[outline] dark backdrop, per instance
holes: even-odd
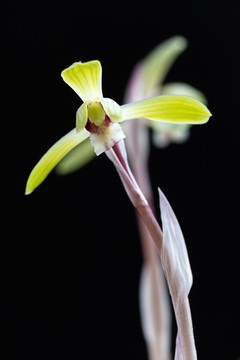
[[[74,127],[76,111],[80,104],[78,97],[61,79],[60,72],[75,61],[101,60],[103,68],[103,94],[122,104],[125,86],[134,64],[160,42],[173,35],[184,35],[189,41],[189,47],[174,65],[167,80],[187,82],[203,91],[207,96],[213,116],[208,124],[193,128],[190,139],[183,145],[173,145],[163,150],[151,148],[150,171],[157,203],[157,186],[161,187],[172,204],[184,232],[193,272],[194,282],[190,297],[197,348],[200,359],[236,360],[240,356],[239,339],[239,168],[239,8],[237,1],[220,2],[143,2],[132,8],[129,3],[89,3],[80,1],[76,3],[53,4],[12,2],[3,14],[2,89],[7,98],[3,103],[2,160],[2,244],[6,245],[3,276],[6,283],[2,293],[7,305],[2,308],[7,324],[5,335],[9,359],[93,359],[97,357],[107,359],[148,359],[140,328],[138,304],[138,286],[142,257],[134,211],[125,193],[114,168],[104,154],[79,171],[66,177],[59,177],[53,173],[31,196],[24,197],[25,184],[32,167],[53,143]]]

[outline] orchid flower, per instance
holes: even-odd
[[[125,98],[126,102],[133,102],[157,95],[187,95],[195,98],[206,104],[207,102],[206,98],[202,92],[192,86],[181,82],[163,83],[171,67],[178,57],[187,47],[187,40],[181,36],[175,36],[161,43],[155,48],[141,61],[137,63],[130,77],[125,93]],[[187,140],[190,134],[190,127],[193,125],[189,123],[182,124],[158,121],[145,120],[141,119],[143,123],[153,129],[152,136],[153,143],[158,147],[165,147],[171,143],[181,143]],[[55,169],[59,175],[64,175],[77,170],[86,164],[96,156],[88,138],[76,147],[66,156],[59,162]],[[124,132],[131,131],[132,122],[124,122]],[[127,151],[131,151],[131,143]],[[145,138],[148,136],[145,133]]]
[[[29,177],[26,188],[26,194],[30,194],[35,188],[41,184],[50,172],[65,155],[77,145],[85,140],[89,137],[95,152],[98,155],[110,149],[125,137],[124,133],[119,123],[123,121],[142,117],[158,121],[178,123],[186,124],[184,123],[201,124],[207,122],[211,115],[206,106],[195,99],[185,96],[159,96],[120,106],[113,100],[108,98],[104,98],[102,92],[102,69],[99,61],[91,61],[86,63],[76,62],[62,72],[63,79],[79,96],[84,101],[77,111],[76,116],[76,127],[68,133],[50,148],[33,169]]]
[[[138,62],[133,71],[127,86],[125,98],[129,101],[137,101],[149,97],[159,95],[184,95],[191,96],[206,104],[207,102],[206,98],[202,92],[192,86],[182,82],[164,83],[164,81],[171,67],[178,57],[187,47],[187,40],[181,36],[175,36],[161,43],[148,54],[142,61]],[[181,143],[187,140],[190,134],[190,128],[192,124],[173,124],[168,123],[147,121],[146,124],[153,129],[152,138],[155,145],[159,147],[165,147],[172,142],[177,143]]]
[[[145,118],[162,122],[201,124],[207,122],[211,115],[206,106],[197,100],[187,96],[158,96],[119,106],[114,100],[103,97],[101,84],[102,76],[101,64],[98,60],[84,63],[78,62],[63,71],[62,76],[65,82],[79,95],[83,102],[76,114],[76,127],[50,148],[33,169],[27,182],[26,194],[30,194],[35,188],[41,184],[50,172],[65,155],[79,144],[89,138],[96,155],[100,155],[103,151],[113,163],[119,174],[128,196],[144,223],[161,257],[164,239],[161,229],[146,198],[140,188],[129,166],[124,141],[125,135],[119,123],[138,118]],[[178,359],[191,360],[196,357],[189,357],[192,342],[185,344],[185,334],[181,328],[182,322],[179,329],[178,344]],[[163,266],[166,272],[166,277],[171,290],[171,284],[174,280],[168,265],[171,261],[170,257],[173,255],[173,251],[169,253],[168,245],[166,245],[164,254],[161,258]],[[174,240],[176,235],[173,231],[170,235]],[[184,300],[181,304],[186,311]],[[187,335],[191,335],[191,331],[187,331]],[[87,153],[90,148],[87,144]],[[175,301],[175,296],[177,292],[173,293]]]
[[[169,302],[158,257],[148,232],[143,223],[139,220],[140,233],[144,257],[144,261],[140,281],[140,310],[143,332],[149,355],[150,360],[164,360],[170,358],[170,325]],[[187,41],[182,37],[178,36],[170,39],[159,45],[143,60],[136,65],[127,87],[125,97],[126,101],[136,101],[146,97],[158,94],[175,94],[190,95],[206,102],[204,95],[199,91],[189,85],[182,83],[162,84],[170,67],[179,55],[186,47]],[[148,171],[149,138],[148,125],[153,129],[153,141],[158,146],[163,147],[173,142],[183,142],[189,135],[190,124],[183,125],[155,122],[144,119],[139,119],[126,124],[124,128],[127,134],[126,142],[129,155],[134,174],[153,211],[153,196]],[[187,320],[185,332],[182,332],[183,342],[185,341],[184,337],[191,338],[191,344],[188,351],[193,353],[195,357],[186,357],[185,350],[181,349],[179,340],[177,343],[175,359],[196,358],[196,352],[191,330],[191,317],[186,315],[187,313],[175,306],[178,296],[177,292],[181,288],[181,284],[172,277],[172,282],[168,279],[172,260],[174,266],[177,251],[182,249],[187,263],[188,262],[183,237],[179,230],[179,226],[175,216],[166,199],[160,191],[161,203],[161,213],[163,220],[163,242],[168,255],[168,265],[165,264],[166,258],[161,250],[161,264],[165,269],[165,273],[170,291],[172,295],[175,313],[178,326],[181,318]],[[174,292],[172,294],[172,284],[175,280],[177,284]],[[171,237],[165,228],[172,228]],[[176,249],[171,245],[176,242]],[[189,274],[191,268],[188,263]]]

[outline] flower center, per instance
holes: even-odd
[[[88,105],[88,118],[91,122],[97,126],[100,126],[105,119],[105,112],[100,102],[98,101],[91,101]]]

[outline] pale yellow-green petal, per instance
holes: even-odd
[[[88,107],[88,102],[86,101],[80,106],[76,113],[76,128],[77,132],[78,132],[85,128],[88,118],[88,112],[87,105]]]
[[[62,71],[61,75],[64,80],[80,97],[84,101],[102,97],[102,69],[100,61],[90,61],[84,63],[76,62],[69,67]]]
[[[103,107],[106,113],[113,122],[118,122],[122,121],[122,110],[120,106],[113,100],[109,98],[102,98],[101,101]]]
[[[33,169],[27,181],[26,190],[25,194],[27,195],[29,194],[42,183],[47,176],[62,158],[71,150],[77,145],[83,141],[89,136],[89,132],[85,129],[80,132],[76,132],[76,129],[73,129],[50,148],[45,155],[44,155]]]
[[[147,118],[153,120],[158,120],[168,122],[178,123],[182,123],[199,124],[207,122],[211,114],[206,106],[197,100],[187,96],[166,95],[162,96],[151,98],[122,106],[123,114],[123,121],[138,118]]]
[[[185,50],[187,45],[187,41],[184,37],[180,36],[175,36],[161,43],[148,54],[145,58],[142,63],[143,67],[143,85],[146,93],[149,97],[152,91],[158,85],[162,84],[169,70],[174,62],[181,53]]]
[[[95,158],[96,156],[94,149],[90,142],[90,139],[88,138],[73,149],[58,163],[55,169],[56,173],[60,175],[66,175],[75,171],[81,168],[91,161],[91,160]]]
[[[184,95],[193,97],[202,102],[205,104],[207,104],[207,100],[205,95],[199,90],[192,86],[188,84],[179,82],[175,82],[173,83],[168,83],[164,84],[161,88],[161,94],[164,95]]]

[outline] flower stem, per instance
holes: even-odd
[[[142,328],[147,347],[149,360],[170,360],[171,356],[171,314],[169,297],[167,292],[167,288],[160,260],[151,236],[139,213],[137,217],[144,259],[140,281],[140,292],[139,297]],[[154,214],[155,213],[152,188],[148,169],[148,165],[150,146],[149,132],[144,119],[138,119],[128,123],[128,130],[131,136],[126,137],[126,143],[132,170],[135,177]]]
[[[149,205],[146,205],[142,206],[135,207],[150,233],[154,241],[156,246],[159,253],[160,255],[161,251],[162,244],[163,238],[162,231],[157,221],[154,216],[152,211]]]
[[[117,170],[122,181],[126,191],[132,203],[145,224],[147,228],[153,239],[153,240],[160,255],[161,251],[163,237],[161,229],[157,221],[154,216],[152,211],[144,195],[140,189],[129,167],[124,143],[123,141],[113,146],[110,150],[106,151],[107,156],[108,156],[115,166]]]

